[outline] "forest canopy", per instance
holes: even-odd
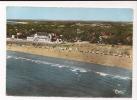
[[[27,38],[27,36],[32,36],[37,33],[42,33],[39,35],[46,35],[50,33],[55,33],[59,35],[60,35],[64,36],[62,37],[64,41],[73,42],[78,41],[76,40],[83,41],[88,41],[91,43],[100,43],[113,44],[117,44],[132,45],[133,27],[133,26],[132,22],[106,22],[82,21],[45,21],[21,20],[8,20],[7,23],[7,37],[11,37],[13,35],[17,35],[17,33],[21,33],[23,34],[19,37],[23,39]]]

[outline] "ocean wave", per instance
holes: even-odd
[[[62,67],[69,68],[71,71],[76,72],[82,72],[80,73],[85,72],[89,71],[83,68],[80,68],[75,66],[71,66],[60,64],[53,63],[45,61],[39,60],[35,60],[27,58],[14,56],[7,56],[7,58],[19,59],[33,62],[37,64],[44,64],[49,65],[53,67],[64,68]]]
[[[114,76],[113,74],[113,78],[118,79],[127,80],[131,80],[131,78],[127,77],[117,76],[119,75]]]
[[[12,58],[12,56],[7,56],[6,59],[8,59]]]
[[[104,77],[108,76],[114,79],[129,80],[131,80],[131,78],[129,77],[124,77],[122,76],[109,74],[101,72],[94,72],[97,74]]]
[[[84,73],[90,71],[83,68],[72,66],[71,69],[71,71],[76,72],[80,72]]]
[[[39,60],[35,60],[23,57],[11,56],[7,56],[7,59],[12,59],[10,58],[16,59],[20,59],[33,62],[33,63],[40,64],[44,64],[49,65],[53,67],[63,68],[67,68],[72,71],[76,74],[81,73],[85,73],[90,71],[96,73],[97,75],[105,77],[108,76],[115,79],[130,80],[132,79],[128,77],[126,77],[115,75],[110,74],[102,72],[96,72],[96,71],[83,68],[75,66],[70,66],[61,64],[53,63],[45,61]]]
[[[94,72],[97,74],[101,76],[105,76],[109,75],[109,74],[101,72]]]

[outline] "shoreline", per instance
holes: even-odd
[[[132,58],[126,57],[115,56],[109,55],[96,54],[94,53],[95,54],[84,53],[84,54],[80,52],[72,51],[71,52],[66,50],[61,51],[54,49],[48,49],[43,47],[39,47],[29,46],[25,45],[19,46],[15,44],[11,44],[13,45],[7,45],[7,50],[14,51],[16,51],[26,53],[38,55],[47,56],[51,57],[62,58],[70,60],[80,61],[85,62],[97,64],[104,65],[110,67],[116,67],[114,66],[127,69],[132,70]]]

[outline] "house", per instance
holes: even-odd
[[[40,35],[36,34],[32,37],[27,37],[27,41],[38,42],[43,42],[50,43],[54,42],[57,43],[61,43],[62,41],[62,39],[58,38],[53,32],[52,34],[46,35]]]
[[[101,32],[100,34],[98,43],[104,43],[106,39],[107,39],[113,34],[109,32]]]
[[[46,36],[40,35],[35,34],[33,37],[27,37],[27,41],[42,42],[51,42],[51,40],[50,36]]]
[[[15,39],[15,35],[12,35],[11,38],[14,39]]]

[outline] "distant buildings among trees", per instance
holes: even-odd
[[[48,41],[52,42],[56,41],[60,42],[61,41],[73,42],[80,41],[88,41],[91,43],[98,43],[113,44],[117,44],[132,45],[133,26],[131,22],[76,22],[70,21],[65,22],[61,21],[37,21],[37,24],[36,21],[22,21],[23,23],[15,21],[15,23],[14,24],[10,22],[11,23],[7,23],[7,37],[18,38],[30,40],[36,38],[37,41],[37,39],[40,41]],[[36,37],[33,35],[37,34],[37,36]]]

